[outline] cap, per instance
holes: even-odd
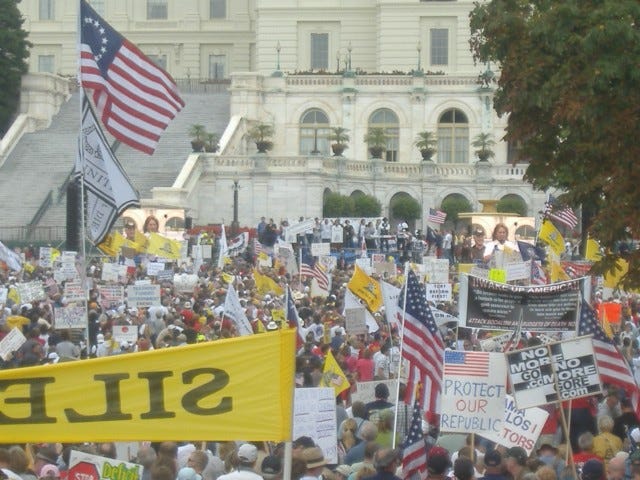
[[[505,458],[511,458],[515,459],[518,464],[522,466],[526,465],[526,463],[528,456],[525,450],[521,447],[512,447],[508,449],[505,455]]]
[[[125,228],[135,228],[136,226],[134,222],[129,220],[125,222]]]
[[[502,457],[501,453],[497,450],[491,450],[485,453],[483,461],[485,466],[490,467],[496,467],[501,465],[502,461]]]
[[[266,329],[270,331],[277,330],[278,328],[278,324],[274,321],[272,320],[267,324]]]
[[[241,463],[254,463],[257,459],[257,447],[249,443],[245,443],[240,446],[238,450],[238,457]]]
[[[58,468],[58,467],[52,464],[49,464],[45,465],[41,468],[39,477],[42,478],[48,477],[49,478],[60,478],[60,472]]]
[[[282,469],[282,463],[279,457],[273,455],[269,455],[263,459],[261,466],[261,474],[264,479],[270,480],[274,478],[281,473]]]
[[[303,458],[306,462],[308,470],[310,469],[326,465],[326,461],[323,454],[321,447],[311,447],[303,450],[302,454]]]
[[[188,301],[184,303],[183,308],[186,309],[190,309],[192,307],[191,302],[188,302]]]
[[[437,475],[443,474],[447,469],[451,467],[451,462],[450,458],[449,453],[445,448],[439,446],[435,446],[429,450],[427,457],[427,468],[429,473]]]
[[[99,343],[104,343],[105,339],[103,334],[97,334],[96,339],[98,344]]]
[[[485,234],[484,230],[480,228],[477,228],[473,230],[473,235],[476,236],[484,236]]]
[[[202,480],[202,478],[193,468],[189,467],[184,467],[179,470],[177,475],[176,480]]]
[[[582,468],[581,475],[581,480],[606,480],[605,472],[603,463],[595,459],[591,459],[584,463]]]

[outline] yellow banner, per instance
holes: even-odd
[[[375,280],[368,276],[365,271],[356,265],[353,275],[347,286],[351,292],[365,302],[369,310],[374,313],[378,311],[383,304],[383,299],[380,284]]]
[[[278,296],[284,294],[284,289],[274,280],[268,276],[259,272],[258,269],[254,269],[254,279],[258,293],[262,295],[269,293],[273,293]]]
[[[155,255],[159,257],[176,260],[181,259],[181,246],[180,242],[172,240],[155,233],[150,233],[146,250],[148,254]]]
[[[565,248],[563,236],[561,234],[553,224],[553,223],[548,220],[544,220],[540,229],[539,234],[539,238],[548,244],[552,250],[554,252],[558,255],[561,255]]]
[[[20,368],[0,371],[0,443],[112,441],[212,440],[291,441],[295,356],[295,330],[287,329],[267,333],[179,347],[43,366]]]

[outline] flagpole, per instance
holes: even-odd
[[[392,437],[392,448],[395,448],[396,444],[398,407],[400,384],[400,374],[402,370],[404,339],[404,328],[405,322],[407,295],[407,286],[409,262],[405,262],[404,269],[404,286],[403,303],[401,324],[400,343],[400,347],[398,367],[395,397],[395,407],[396,413],[394,416],[394,425]]]

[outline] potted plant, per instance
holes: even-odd
[[[475,136],[471,144],[476,149],[474,153],[475,153],[481,162],[486,162],[491,158],[495,157],[495,152],[491,149],[495,146],[495,142],[493,139],[491,134],[487,133],[481,133]]]
[[[209,153],[213,153],[219,150],[219,138],[218,134],[214,133],[206,133],[205,136],[204,151]]]
[[[332,127],[328,139],[333,142],[331,146],[334,156],[342,156],[344,150],[348,148],[347,142],[351,139],[347,133],[348,129],[341,127]]]
[[[274,135],[274,127],[271,125],[263,122],[259,122],[249,129],[248,134],[249,138],[253,140],[259,153],[265,153],[273,148],[273,143],[270,138]]]
[[[415,145],[421,153],[423,161],[430,161],[434,153],[436,154],[437,138],[434,132],[430,131],[423,131],[418,133],[415,141]]]
[[[193,152],[202,152],[205,144],[206,129],[205,129],[204,125],[198,124],[192,124],[189,130],[189,134],[192,138],[191,143]]]
[[[383,153],[386,149],[386,146],[388,138],[384,128],[380,127],[370,127],[364,137],[364,141],[367,143],[369,151],[373,159],[381,159]]]

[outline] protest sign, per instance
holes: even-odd
[[[521,409],[564,400],[599,394],[602,388],[594,356],[593,344],[590,335],[573,339],[506,353],[509,377],[513,390],[513,395],[517,406]]]
[[[574,280],[554,284],[522,286],[503,284],[472,276],[462,275],[460,283],[460,325],[472,328],[503,330],[513,330],[519,323],[522,331],[575,331],[578,315],[578,303],[581,295],[580,286],[584,279]]]
[[[317,256],[330,255],[330,243],[312,243],[311,246],[311,252],[312,256]]]
[[[6,305],[7,302],[8,288],[4,287],[0,287],[0,304]]]
[[[367,275],[371,275],[372,271],[371,263],[371,259],[367,257],[362,258],[362,257],[355,259],[355,264],[363,270]]]
[[[0,357],[5,361],[9,360],[10,355],[17,350],[26,342],[26,338],[22,332],[18,327],[14,327],[0,342]]]
[[[53,247],[40,247],[39,254],[39,265],[43,268],[51,268],[53,265]]]
[[[193,293],[198,281],[198,276],[194,274],[188,274],[175,274],[173,278],[173,282],[175,287],[179,292],[186,293]]]
[[[482,436],[506,447],[511,447],[518,446],[524,448],[527,454],[531,454],[535,446],[542,429],[548,417],[549,413],[543,409],[535,407],[524,409],[518,409],[512,396],[506,394],[504,417],[499,434],[493,430],[483,431]]]
[[[98,288],[100,296],[100,304],[105,310],[115,308],[124,303],[124,290],[123,286],[119,285],[102,285]]]
[[[62,329],[85,328],[87,327],[87,318],[86,307],[83,305],[80,306],[71,305],[67,306],[54,308],[54,313],[55,317],[54,324],[54,329]]]
[[[297,243],[297,235],[304,235],[308,231],[312,231],[315,224],[315,219],[311,218],[285,228],[284,233],[285,241],[292,243]]]
[[[311,437],[318,446],[322,449],[325,460],[330,464],[338,463],[337,446],[337,425],[335,403],[335,393],[334,388],[294,388],[293,438],[304,436]]]
[[[531,277],[531,264],[530,260],[525,262],[516,262],[505,265],[506,275],[506,281],[525,280],[529,280]]]
[[[15,287],[22,303],[29,303],[35,301],[42,300],[46,300],[46,294],[43,285],[42,281],[31,281],[33,282],[19,283],[15,284]]]
[[[422,269],[426,283],[449,283],[449,261],[446,259],[439,259],[435,257],[427,256],[422,258]]]
[[[108,282],[118,282],[122,283],[126,280],[127,274],[127,269],[126,265],[122,265],[113,263],[106,263],[102,265],[102,273],[101,277],[103,281]]]
[[[381,263],[386,262],[386,257],[384,253],[375,253],[371,255],[371,260],[374,267],[376,263]]]
[[[69,460],[69,469],[67,478],[81,480],[113,480],[117,479],[126,480],[141,480],[143,471],[142,465],[123,461],[118,459],[112,459],[75,450],[71,450],[71,454]]]
[[[131,285],[127,287],[127,303],[129,307],[136,308],[143,308],[161,304],[160,297],[160,286],[156,284],[137,284],[135,285]]]
[[[431,306],[431,311],[436,322],[439,327],[447,323],[452,322],[458,322],[458,318],[448,313],[435,308]]]
[[[87,293],[83,285],[79,282],[66,282],[64,286],[64,297],[67,302],[81,302],[87,300]]]
[[[371,402],[375,400],[375,386],[379,384],[385,384],[388,388],[391,394],[390,397],[394,398],[397,390],[397,380],[379,380],[381,381],[361,382],[356,382],[356,390],[351,393],[352,403],[356,401],[361,401],[365,403]]]
[[[341,227],[337,227],[333,226],[331,232],[331,243],[340,244],[344,243],[343,242],[343,228]]]
[[[362,307],[363,308],[349,308],[345,309],[344,313],[345,319],[345,326],[347,333],[351,335],[366,334],[368,331],[366,323],[366,308]]]
[[[119,342],[127,341],[131,344],[135,344],[138,339],[138,331],[137,327],[129,325],[113,325],[112,328],[113,339]]]
[[[174,274],[173,270],[169,269],[165,269],[165,270],[158,271],[156,274],[156,278],[159,283],[168,281],[172,283],[173,283]]]
[[[147,263],[147,275],[150,276],[157,276],[159,271],[164,271],[165,267],[165,263],[161,262],[151,262]]]
[[[441,431],[461,433],[479,431],[485,432],[492,431],[498,434],[501,430],[501,426],[504,414],[506,387],[506,363],[503,353],[465,351],[452,351],[446,350],[444,359],[443,388],[441,403],[442,407],[440,427]]]
[[[452,299],[452,288],[451,284],[447,283],[427,283],[425,287],[426,287],[426,297],[428,301],[435,303],[450,302]]]
[[[337,258],[333,256],[329,255],[323,255],[318,257],[318,262],[324,267],[327,272],[332,272],[337,266]]]
[[[372,263],[373,271],[382,277],[387,278],[391,276],[395,276],[397,272],[395,262],[393,261],[384,261],[382,262]]]

